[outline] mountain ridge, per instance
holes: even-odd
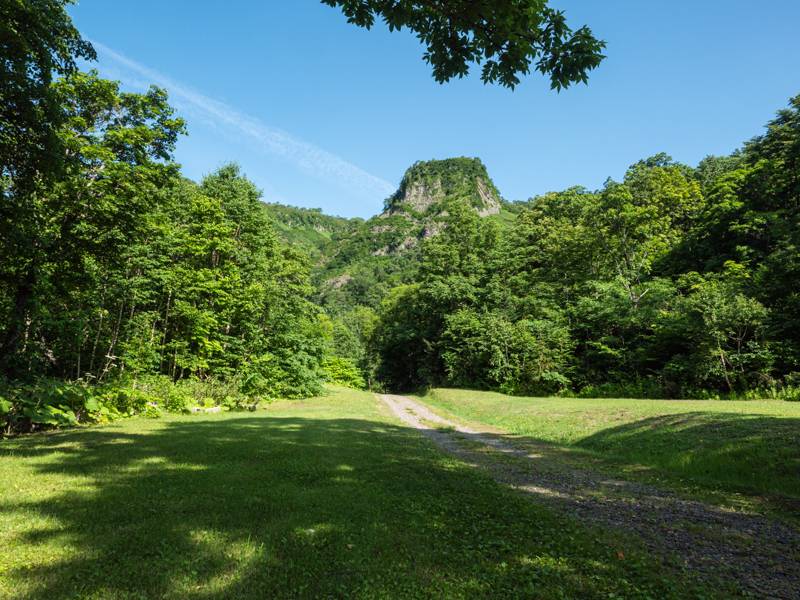
[[[367,219],[342,217],[325,214],[318,208],[304,208],[278,203],[265,203],[266,209],[274,221],[277,232],[288,242],[300,245],[316,260],[331,252],[328,243],[334,241],[340,244],[368,244],[371,254],[378,256],[404,252],[416,246],[420,240],[435,234],[443,227],[448,214],[447,205],[454,202],[466,203],[482,217],[507,217],[511,204],[502,198],[482,161],[475,157],[456,157],[415,162],[404,174],[396,192],[385,200],[383,211]]]
[[[324,214],[320,209],[307,209],[278,204],[264,204],[274,223],[277,233],[286,241],[304,249],[312,260],[312,278],[318,289],[317,303],[326,307],[360,304],[376,307],[389,288],[412,280],[418,261],[420,242],[426,238],[436,235],[446,226],[450,208],[455,204],[467,205],[481,217],[496,220],[503,226],[512,221],[518,205],[503,200],[481,159],[474,157],[457,157],[445,159],[417,161],[406,170],[395,193],[388,197],[381,212],[367,219],[338,217]]]

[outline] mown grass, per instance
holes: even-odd
[[[645,469],[677,482],[687,482],[710,491],[720,489],[749,494],[763,494],[779,496],[791,501],[800,500],[800,404],[782,401],[716,401],[544,398],[512,397],[497,393],[447,389],[433,389],[423,398],[427,403],[462,419],[488,424],[501,430],[534,440],[583,451],[622,467],[631,473]]]
[[[416,432],[400,426],[367,393],[341,390],[323,398],[278,403],[261,412],[129,420],[109,426],[0,440],[0,598],[99,598],[496,597],[575,598],[711,596],[639,549],[633,540],[586,528],[503,488],[469,466],[446,457]]]

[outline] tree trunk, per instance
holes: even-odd
[[[37,278],[35,267],[30,265],[22,279],[18,283],[15,290],[13,306],[0,345],[0,363],[3,367],[4,373],[14,375],[10,364],[12,356],[16,353],[26,327],[27,317]]]

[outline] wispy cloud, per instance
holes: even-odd
[[[383,199],[394,191],[395,186],[384,180],[369,173],[338,156],[277,128],[268,126],[257,118],[243,113],[224,103],[209,97],[121,54],[99,42],[91,40],[102,59],[106,59],[136,75],[132,78],[122,70],[114,70],[114,77],[134,87],[141,87],[143,79],[168,90],[171,98],[189,106],[205,120],[218,127],[232,130],[238,135],[244,135],[265,151],[282,157],[311,175],[338,185],[361,195],[376,195]]]

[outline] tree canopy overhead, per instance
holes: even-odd
[[[406,27],[412,30],[426,47],[423,59],[432,66],[434,79],[441,83],[467,75],[472,64],[481,65],[481,78],[486,83],[496,83],[512,89],[520,82],[520,77],[529,74],[532,68],[549,77],[552,89],[560,90],[578,82],[587,83],[589,71],[601,64],[605,42],[596,38],[587,26],[573,30],[568,26],[563,12],[550,8],[546,0],[322,0],[325,4],[341,8],[349,22],[370,29],[379,17],[394,31]]]
[[[72,0],[30,0],[0,2],[0,175],[17,179],[25,177],[28,181],[36,171],[51,171],[61,158],[62,150],[56,131],[63,117],[60,105],[50,84],[54,76],[67,74],[76,71],[76,59],[95,59],[95,53],[91,45],[79,35],[64,7]]]

